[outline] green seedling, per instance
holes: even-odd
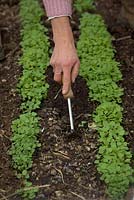
[[[93,101],[97,101],[99,105],[93,115],[93,117],[99,136],[98,143],[99,141],[99,148],[95,163],[103,181],[107,184],[107,193],[112,200],[122,200],[123,196],[127,190],[132,176],[132,168],[130,167],[131,157],[132,157],[124,138],[124,137],[127,134],[121,125],[122,121],[122,114],[123,108],[117,103],[121,103],[121,97],[123,94],[123,90],[118,86],[118,82],[123,78],[119,69],[120,64],[114,60],[114,55],[115,51],[112,46],[111,41],[112,39],[106,28],[104,21],[100,15],[94,15],[86,13],[81,16],[80,22],[80,30],[81,34],[79,40],[77,44],[78,53],[81,61],[81,65],[80,74],[86,79],[89,90],[89,98]]]
[[[74,2],[74,6],[77,12],[82,13],[89,10],[94,10],[95,8],[94,4],[94,0],[75,0]]]
[[[22,180],[22,183],[25,188],[24,191],[22,188],[22,195],[25,200],[31,200],[35,198],[35,195],[38,190],[36,189],[28,189],[33,185],[29,180],[29,170],[32,166],[32,157],[36,149],[41,146],[41,145],[37,139],[37,137],[40,131],[39,120],[37,114],[33,111],[39,107],[41,103],[42,99],[47,97],[47,92],[49,87],[46,81],[45,72],[48,65],[49,59],[49,48],[50,46],[47,35],[46,36],[47,31],[41,23],[41,17],[43,16],[43,12],[39,5],[38,1],[34,0],[20,0],[20,6],[21,30],[21,40],[22,55],[19,60],[19,63],[22,67],[23,71],[18,84],[18,90],[22,98],[21,109],[22,113],[19,118],[12,122],[12,130],[13,134],[11,138],[12,143],[11,148],[9,153],[12,157],[13,163],[13,167],[16,169],[17,177]]]

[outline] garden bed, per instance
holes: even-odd
[[[67,200],[76,199],[96,200],[105,199],[105,187],[104,183],[100,181],[100,177],[94,164],[96,153],[97,155],[98,148],[97,143],[98,135],[94,128],[94,124],[91,115],[97,106],[92,102],[88,102],[88,90],[85,81],[79,76],[74,86],[75,96],[76,97],[73,103],[74,118],[77,129],[75,134],[71,136],[68,135],[69,131],[69,121],[68,116],[67,103],[60,94],[56,97],[60,87],[53,81],[52,70],[50,66],[47,71],[47,81],[50,86],[47,99],[42,102],[41,108],[36,111],[40,117],[41,127],[41,132],[39,136],[39,140],[43,146],[36,152],[33,157],[34,160],[32,169],[30,173],[33,184],[37,186],[42,186],[38,194],[36,199]],[[1,102],[0,146],[1,158],[0,167],[2,176],[0,178],[0,190],[1,198],[12,194],[22,185],[16,177],[15,172],[11,165],[11,159],[7,153],[11,144],[10,140],[11,134],[11,122],[19,116],[20,99],[16,91],[16,85],[21,74],[21,69],[17,62],[18,59],[21,53],[19,45],[20,41],[20,37],[19,33],[20,27],[20,22],[18,17],[19,7],[17,1],[10,1],[9,6],[4,0],[0,7],[1,14],[0,15],[0,26],[4,27],[2,40],[6,57],[0,64],[0,72],[1,76],[0,80],[1,88],[0,102]],[[113,44],[117,49],[116,58],[121,64],[120,69],[123,75],[123,80],[119,83],[124,89],[123,104],[124,112],[123,125],[128,134],[126,137],[130,150],[134,153],[133,141],[134,143],[134,137],[133,133],[134,129],[134,96],[133,92],[134,84],[134,44],[133,31],[129,28],[124,27],[121,25],[116,23],[120,7],[120,2],[112,0],[99,0],[97,4],[97,8],[104,18],[113,37]],[[73,22],[73,28],[77,39],[79,34],[76,22]],[[22,198],[16,195],[9,197],[9,199],[18,200]],[[87,123],[78,128],[78,126],[82,121]]]

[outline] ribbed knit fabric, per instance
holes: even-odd
[[[71,16],[72,14],[72,0],[43,0],[47,15],[49,18],[61,16]]]

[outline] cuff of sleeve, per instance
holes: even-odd
[[[51,20],[55,18],[64,17],[66,16],[72,18],[71,16],[67,15],[60,15],[58,16],[48,17],[48,20]]]
[[[46,10],[47,15],[49,19],[54,17],[57,16],[57,17],[60,16],[71,16],[72,14],[72,0],[43,0]]]

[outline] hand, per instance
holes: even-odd
[[[60,42],[59,43],[55,45],[53,53],[51,58],[50,63],[53,67],[54,75],[54,80],[59,83],[63,83],[62,94],[64,95],[68,93],[69,89],[71,86],[71,82],[73,82],[74,83],[79,71],[79,68],[80,64],[74,44],[68,42],[64,43]]]
[[[54,39],[55,45],[53,53],[51,58],[50,63],[53,67],[54,75],[54,80],[58,82],[59,83],[63,83],[62,94],[65,95],[67,94],[71,86],[71,83],[74,82],[77,76],[79,71],[80,63],[79,59],[77,55],[76,49],[74,44],[74,40],[68,17],[60,17],[52,20],[52,24]]]

